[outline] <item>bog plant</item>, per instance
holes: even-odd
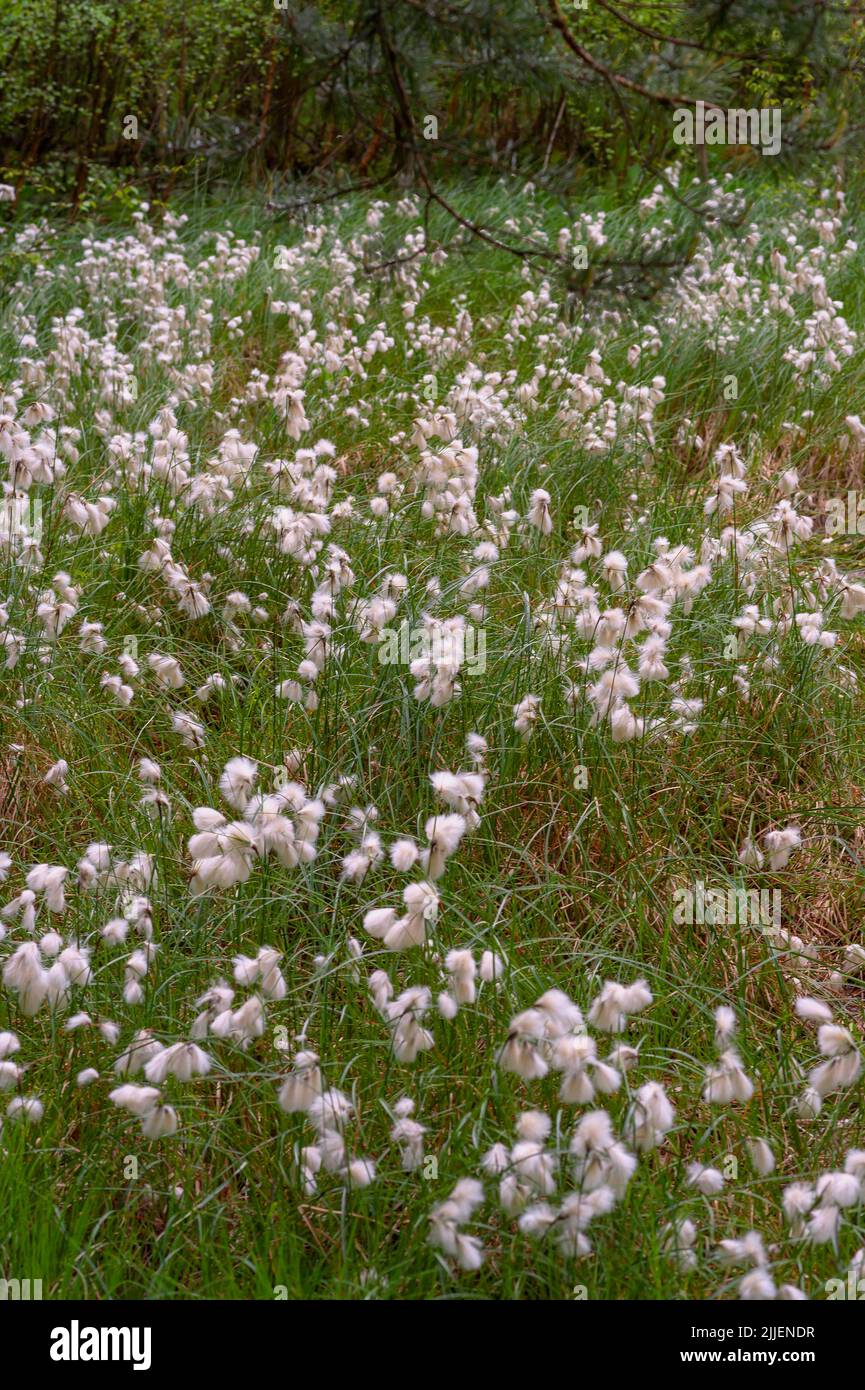
[[[839,178],[787,193],[726,178],[708,186],[713,216],[666,292],[647,304],[614,294],[576,306],[539,262],[472,245],[445,215],[423,228],[418,198],[338,200],[303,229],[272,225],[249,206],[140,207],[123,231],[8,222],[1,238],[28,247],[0,320],[0,453],[4,469],[0,643],[4,707],[0,937],[0,1240],[4,1268],[43,1281],[48,1295],[416,1298],[471,1290],[493,1297],[819,1297],[862,1272],[865,1141],[861,1128],[863,555],[846,531],[827,536],[819,521],[863,448],[850,420],[862,387],[861,221]],[[530,187],[510,209],[520,241],[564,248],[591,229],[592,255],[625,230],[655,248],[677,223],[677,203],[661,186],[635,208],[585,207],[576,223]],[[721,911],[676,912],[696,886],[708,885]],[[478,219],[498,192],[474,186]]]

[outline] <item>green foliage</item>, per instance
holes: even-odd
[[[489,613],[489,671],[442,711],[419,705],[404,669],[381,666],[345,624],[314,716],[274,701],[274,680],[293,668],[300,641],[289,633],[271,650],[269,623],[232,648],[211,616],[194,628],[169,607],[149,626],[159,582],[138,567],[156,513],[174,506],[154,477],[148,491],[117,488],[118,506],[104,534],[50,549],[45,575],[66,564],[83,595],[79,617],[105,621],[106,658],[82,655],[72,626],[47,667],[35,660],[3,673],[12,741],[26,752],[10,783],[19,810],[2,845],[16,860],[4,902],[30,862],[73,862],[89,840],[105,840],[126,855],[143,844],[157,859],[157,963],[141,1009],[119,1002],[122,956],[101,956],[81,1008],[123,1024],[117,1047],[45,1010],[30,1019],[0,990],[0,1028],[20,1032],[28,1092],[45,1096],[45,1121],[33,1130],[7,1122],[0,1173],[0,1268],[38,1273],[50,1298],[270,1298],[279,1284],[294,1298],[568,1298],[577,1282],[595,1299],[709,1297],[732,1288],[716,1263],[682,1271],[662,1248],[664,1225],[688,1212],[706,1245],[754,1226],[778,1244],[777,1271],[819,1293],[863,1242],[861,1208],[847,1215],[838,1250],[788,1240],[777,1209],[781,1188],[795,1176],[833,1167],[853,1142],[861,1090],[837,1097],[807,1131],[795,1119],[795,1099],[814,1045],[795,1022],[785,954],[745,931],[670,927],[669,880],[734,882],[742,837],[796,815],[809,837],[807,856],[783,875],[784,917],[834,969],[848,940],[861,940],[862,708],[811,649],[792,642],[779,671],[752,662],[753,698],[736,700],[721,647],[744,594],[723,575],[680,622],[675,651],[693,662],[694,688],[715,702],[689,738],[615,746],[562,698],[560,674],[527,608],[549,592],[574,539],[566,527],[575,502],[589,502],[608,544],[622,534],[636,569],[655,534],[689,545],[700,528],[710,461],[683,457],[677,438],[686,421],[704,430],[718,412],[725,371],[740,373],[740,399],[724,409],[723,436],[746,442],[756,515],[769,503],[780,466],[797,466],[810,495],[864,389],[861,356],[849,362],[826,394],[797,394],[782,354],[803,332],[797,316],[778,331],[770,320],[747,347],[717,351],[711,326],[664,323],[660,355],[635,369],[627,361],[634,325],[604,339],[604,366],[613,382],[665,373],[668,392],[650,458],[625,435],[606,456],[560,436],[554,387],[505,446],[482,443],[483,493],[509,486],[521,514],[537,481],[555,498],[556,530],[544,545],[513,543],[496,570]],[[448,872],[437,945],[498,949],[510,958],[506,992],[485,991],[476,1009],[435,1028],[438,1047],[413,1069],[397,1066],[344,947],[367,907],[385,897],[387,867],[360,887],[339,881],[342,823],[326,829],[317,863],[292,875],[271,867],[227,895],[190,902],[186,848],[193,807],[211,803],[222,763],[241,751],[277,767],[286,748],[310,744],[312,785],[352,774],[359,805],[376,804],[383,834],[415,833],[429,811],[428,774],[460,762],[469,728],[489,735],[494,768],[479,831]],[[455,1275],[426,1243],[429,1213],[529,1105],[556,1110],[556,1079],[524,1084],[494,1065],[510,1016],[555,983],[585,1006],[604,980],[646,974],[656,1001],[627,1036],[641,1045],[641,1073],[670,1083],[680,1118],[664,1152],[644,1156],[624,1203],[592,1233],[595,1255],[573,1264],[551,1242],[529,1243],[491,1200],[477,1228],[490,1252],[478,1275]],[[419,600],[433,574],[448,588],[463,579],[449,540],[436,537],[410,492],[383,529],[367,527],[362,506],[383,466],[403,467],[393,430],[410,427],[417,384],[431,362],[406,353],[401,295],[386,278],[368,279],[372,312],[398,340],[384,370],[339,396],[328,374],[308,378],[309,442],[326,434],[347,462],[336,495],[359,497],[349,554],[365,584],[388,569],[404,569]],[[136,1027],[153,1027],[165,1042],[189,1035],[195,997],[231,969],[231,956],[268,942],[281,948],[289,995],[272,1009],[267,1034],[246,1051],[209,1040],[220,1069],[196,1087],[170,1090],[183,1118],[177,1139],[152,1143],[106,1101],[114,1061]],[[216,206],[191,204],[180,244],[193,265],[227,226],[263,251],[239,282],[168,288],[172,306],[193,311],[205,293],[213,314],[214,395],[180,410],[194,458],[208,458],[252,364],[272,373],[291,338],[267,306],[276,244],[300,239],[245,195]],[[296,1150],[311,1137],[302,1115],[283,1115],[275,1100],[286,1059],[273,1045],[276,1024],[316,1045],[331,1084],[353,1089],[364,1148],[381,1159],[378,1180],[370,1190],[348,1193],[328,1174],[311,1200],[300,1188]],[[538,359],[536,338],[504,339],[509,313],[527,288],[515,259],[475,240],[463,246],[442,214],[431,230],[448,241],[448,257],[426,268],[422,312],[446,329],[463,293],[485,368],[529,380]],[[280,610],[302,581],[265,535],[269,490],[259,475],[209,518],[175,508],[177,553],[222,596],[236,582]],[[145,677],[129,710],[107,702],[98,685],[129,637],[178,655],[191,690],[218,668],[242,674],[242,694],[228,688],[208,714],[207,749],[191,754],[171,736],[165,699]],[[40,347],[52,343],[52,320],[76,306],[117,316],[132,352],[142,328],[123,279],[105,300],[73,282],[83,230],[60,229],[16,271]],[[737,1008],[742,1062],[761,1087],[749,1110],[708,1111],[697,1099],[720,1002]],[[106,477],[106,437],[92,426],[100,372],[88,357],[65,420],[81,429],[80,455],[45,506],[48,517],[69,490],[94,496]],[[748,182],[755,278],[766,288],[770,253],[815,191],[772,190],[755,174]],[[415,1098],[436,1174],[404,1173],[389,1141],[392,1103],[405,1091]],[[117,428],[144,435],[175,384],[166,368],[149,365]],[[265,401],[238,422],[267,460],[294,452],[277,412]],[[151,822],[137,803],[135,759],[157,755],[174,812]],[[324,335],[333,283],[330,239],[297,284]],[[686,1165],[735,1158],[741,1170],[716,1204],[683,1187]],[[74,891],[65,928],[93,941],[112,912],[113,896]],[[865,325],[862,275],[849,261],[828,286],[859,333]],[[593,182],[580,189],[580,206],[607,211],[611,237],[637,216],[621,207],[620,190]],[[552,196],[522,194],[509,211],[555,238],[563,217]],[[371,199],[351,197],[330,212],[343,251],[364,233]],[[509,709],[530,688],[542,697],[544,717],[528,746],[512,732]],[[436,983],[435,961],[397,962],[368,943],[365,963]],[[757,1133],[772,1143],[779,1171],[758,1184],[743,1141]],[[447,193],[478,221],[491,216],[491,194],[477,183]],[[0,375],[18,375],[15,321],[0,319]],[[843,663],[865,679],[860,620],[845,626]],[[69,760],[69,794],[54,796],[38,779],[57,755]],[[582,371],[589,343],[577,332],[560,346],[570,370]],[[382,234],[403,239],[416,219],[389,206]],[[103,1075],[96,1089],[75,1087],[76,1072],[93,1061]],[[800,418],[805,399],[816,413],[798,442],[783,422]],[[861,1018],[861,976],[837,1006]],[[6,572],[4,596],[33,583],[27,571]],[[371,424],[360,433],[344,408],[362,404]],[[464,364],[438,367],[442,394]],[[588,789],[574,786],[574,765],[592,766]],[[861,542],[852,537],[843,565],[861,565]],[[231,338],[226,324],[247,314],[244,338]],[[792,574],[798,601],[808,604],[805,578]],[[843,232],[865,236],[861,211]],[[607,1100],[620,1119],[626,1097]],[[720,264],[731,249],[717,232]],[[570,1110],[556,1139],[565,1148]]]
[[[79,211],[92,163],[151,171],[163,184],[238,170],[295,179],[343,170],[367,179],[418,165],[507,169],[570,175],[583,162],[617,169],[630,143],[633,159],[660,160],[671,144],[671,108],[666,98],[699,98],[724,104],[782,104],[790,150],[844,137],[843,111],[861,112],[862,29],[856,4],[814,7],[777,0],[768,3],[692,3],[662,10],[589,0],[587,8],[544,0],[285,0],[284,9],[267,0],[101,0],[6,0],[0,44],[0,170],[20,184],[51,154],[65,162],[66,184]],[[439,138],[425,143],[421,130],[426,115],[439,119]],[[138,125],[132,138],[125,123],[131,116]]]

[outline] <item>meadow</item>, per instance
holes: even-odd
[[[45,1298],[820,1299],[865,1270],[865,1128],[862,1121],[865,635],[865,423],[865,211],[860,183],[827,165],[805,180],[746,170],[715,178],[686,260],[650,292],[598,288],[598,266],[635,245],[650,259],[684,234],[685,164],[647,196],[595,182],[565,206],[550,193],[476,181],[448,193],[465,215],[542,254],[512,256],[417,197],[352,194],[290,219],[239,193],[140,207],[124,220],[65,223],[0,202],[0,450],[4,495],[0,547],[0,880],[0,1277],[42,1279]]]

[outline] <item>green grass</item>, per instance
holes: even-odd
[[[174,498],[158,478],[135,490],[117,476],[106,443],[113,434],[146,432],[178,381],[140,351],[151,318],[133,278],[146,252],[103,249],[100,289],[80,284],[81,237],[121,238],[129,227],[57,228],[40,254],[50,274],[0,240],[8,296],[0,328],[0,396],[20,374],[19,359],[53,351],[52,320],[80,305],[88,334],[111,337],[136,371],[137,399],[102,421],[97,346],[71,382],[57,421],[82,432],[65,478],[33,489],[44,505],[43,570],[33,573],[0,554],[10,625],[27,638],[19,664],[0,673],[5,715],[0,801],[11,900],[33,863],[69,865],[67,913],[48,924],[92,950],[93,977],[70,1006],[121,1025],[113,1046],[91,1028],[65,1033],[63,1010],[23,1017],[12,990],[0,988],[0,1027],[20,1036],[21,1092],[44,1102],[41,1125],[6,1122],[0,1142],[0,1275],[42,1279],[48,1297],[129,1298],[290,1298],[569,1298],[578,1284],[593,1298],[735,1297],[737,1277],[716,1262],[717,1241],[756,1228],[766,1239],[773,1278],[818,1296],[865,1242],[862,1205],[844,1209],[837,1249],[792,1239],[779,1211],[783,1186],[842,1166],[845,1151],[863,1143],[861,1083],[830,1098],[811,1124],[795,1114],[805,1070],[818,1059],[814,1029],[793,1017],[796,994],[819,994],[861,1039],[863,991],[843,952],[863,940],[863,699],[838,668],[864,676],[863,619],[826,618],[840,640],[830,653],[784,637],[775,670],[761,667],[767,638],[744,649],[750,697],[738,694],[725,644],[743,604],[788,598],[800,612],[826,553],[853,579],[865,565],[860,536],[823,544],[820,500],[862,485],[862,459],[839,450],[845,416],[862,409],[865,294],[855,255],[825,269],[830,294],[861,341],[830,382],[796,391],[785,349],[802,346],[811,295],[792,294],[793,315],[722,304],[723,272],[708,281],[706,322],[690,322],[675,298],[590,300],[584,321],[543,262],[522,277],[520,262],[431,219],[448,259],[405,263],[417,292],[362,265],[397,253],[419,222],[388,207],[379,233],[366,228],[367,203],[354,197],[317,215],[328,228],[292,280],[272,269],[275,246],[298,244],[300,230],[241,200],[190,206],[176,246],[192,268],[213,251],[217,232],[260,241],[261,256],[231,283],[169,284],[164,299],[192,323],[202,298],[211,299],[214,393],[177,407],[195,475],[204,472],[228,427],[260,449],[248,482],[209,514]],[[538,486],[552,494],[552,534],[515,528],[493,569],[485,618],[488,668],[440,710],[414,698],[412,675],[357,639],[343,594],[314,713],[275,698],[303,655],[299,638],[278,619],[291,598],[307,613],[313,585],[264,525],[278,499],[261,464],[329,438],[339,463],[333,501],[354,498],[356,518],[335,521],[328,539],[351,557],[351,600],[374,594],[386,572],[404,572],[410,585],[399,615],[419,620],[435,576],[441,616],[467,611],[459,588],[478,537],[438,536],[410,484],[384,523],[364,524],[378,474],[391,470],[409,485],[419,455],[407,441],[429,371],[441,404],[467,362],[525,383],[546,362],[536,406],[498,439],[479,436],[478,519],[503,489],[523,517]],[[662,1146],[642,1156],[623,1201],[591,1225],[592,1255],[566,1259],[552,1239],[530,1241],[498,1206],[494,1179],[468,1231],[483,1238],[487,1258],[478,1273],[457,1271],[426,1242],[430,1212],[499,1140],[510,1145],[522,1110],[545,1109],[561,1155],[584,1108],[559,1103],[557,1076],[525,1082],[496,1064],[512,1017],[554,986],[587,1010],[605,980],[647,979],[655,1002],[631,1020],[624,1039],[641,1050],[618,1095],[597,1098],[621,1133],[632,1090],[659,1079],[677,1110]],[[688,614],[676,603],[668,652],[672,680],[705,705],[692,734],[670,728],[667,684],[644,685],[633,711],[666,722],[656,735],[618,744],[562,691],[590,644],[556,656],[536,620],[576,539],[569,522],[580,505],[637,576],[657,536],[695,547],[719,525],[701,511],[715,473],[710,452],[678,438],[684,421],[714,444],[736,441],[749,467],[740,524],[768,514],[782,469],[795,467],[814,534],[747,593],[738,568],[722,558]],[[260,761],[265,788],[289,749],[301,747],[309,793],[343,776],[355,779],[345,806],[325,815],[315,862],[289,871],[268,859],[238,888],[193,900],[188,888],[192,809],[221,805],[217,783],[226,760],[241,753]],[[375,805],[383,841],[416,834],[437,808],[429,773],[466,767],[465,736],[474,730],[490,742],[481,823],[448,862],[432,949],[391,955],[361,929],[366,909],[397,903],[407,880],[384,861],[358,885],[340,881],[347,806]],[[286,999],[266,1005],[266,1032],[246,1050],[209,1036],[210,1075],[161,1088],[181,1117],[178,1136],[153,1143],[109,1099],[113,1062],[140,1027],[169,1044],[189,1036],[198,996],[264,943],[281,950]],[[303,385],[310,430],[294,442],[269,401],[233,408],[254,368],[272,375],[298,335],[267,307],[269,296],[305,302],[321,342],[333,323],[362,342],[383,322],[396,344],[358,376],[309,374]],[[301,1189],[296,1151],[314,1137],[303,1114],[283,1114],[276,1098],[288,1061],[277,1040],[301,1037],[318,1053],[327,1083],[353,1096],[347,1147],[377,1161],[376,1182],[360,1192],[326,1173],[311,1196]],[[400,1065],[366,989],[370,970],[387,969],[398,992],[416,983],[443,988],[437,954],[458,947],[500,952],[507,974],[448,1024],[431,1010],[435,1047]],[[91,841],[152,855],[159,875],[150,891],[157,953],[139,1006],[122,1001],[126,946],[107,946],[98,931],[116,913],[117,883],[84,893],[74,867]],[[609,386],[667,380],[650,441],[628,426],[605,453],[589,450],[559,418],[565,374],[580,372],[597,345]],[[745,179],[754,239],[712,228],[713,266],[732,260],[760,304],[772,277],[768,256],[792,227],[805,249],[819,244],[809,224],[820,188],[774,187]],[[676,924],[674,887],[696,883],[781,889],[784,927],[813,950],[804,961],[751,927]],[[187,623],[158,577],[139,568],[157,514],[176,520],[171,551],[196,579],[211,575],[212,613]],[[747,1106],[710,1107],[700,1099],[705,1067],[714,1060],[713,1011],[726,1002],[737,1011],[737,1047],[756,1091]],[[477,186],[454,191],[470,217],[494,205],[551,237],[574,219],[548,200]],[[744,870],[736,857],[743,840],[796,821],[804,843],[783,872]],[[432,328],[452,329],[461,295],[474,327],[454,356],[441,358],[433,342],[410,353],[401,300],[410,296]],[[390,1134],[393,1104],[411,1095],[436,1172],[403,1172]],[[192,692],[215,671],[239,679],[208,706],[205,747],[190,751],[171,732],[170,710],[197,709]],[[61,569],[81,592],[78,611],[56,643],[43,642],[35,603]],[[606,208],[612,247],[623,248],[648,225],[671,237],[683,214],[663,208],[647,222],[597,192],[579,210]],[[79,536],[60,516],[68,492],[117,501],[101,536]],[[98,686],[133,637],[142,669],[129,709],[111,704]],[[156,758],[172,811],[153,822],[138,805],[137,760]],[[516,303],[547,274],[556,308],[506,341]],[[687,1217],[697,1224],[695,1268],[683,1271],[664,1249],[664,1226]],[[719,1198],[706,1199],[684,1183],[687,1163],[738,1167]],[[239,588],[267,612],[234,637],[219,615],[226,594]],[[175,654],[186,678],[182,691],[160,692],[145,663],[151,651]],[[529,691],[542,697],[542,715],[528,744],[514,732],[512,707]],[[768,1138],[778,1164],[767,1178],[750,1168],[744,1139]],[[105,655],[82,655],[76,635],[83,619],[104,624]],[[840,240],[865,238],[865,213],[853,186]],[[628,363],[647,323],[659,330],[660,352]],[[65,796],[40,781],[59,757],[70,764]],[[10,920],[0,962],[25,938]],[[47,387],[23,394],[56,402],[51,359]],[[101,1072],[92,1087],[74,1084],[85,1065]],[[177,366],[197,358],[185,330]],[[738,399],[723,398],[728,374],[738,377]],[[575,1186],[563,1161],[558,1198]],[[588,788],[574,787],[574,767],[587,768]],[[240,340],[225,325],[246,316]]]

